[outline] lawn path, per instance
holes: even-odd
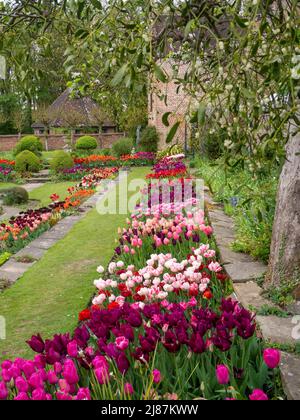
[[[100,215],[94,208],[79,222],[72,229],[67,236],[51,248],[40,261],[35,264],[13,287],[0,295],[0,316],[6,317],[7,331],[6,340],[0,340],[0,359],[11,357],[29,357],[33,354],[24,343],[33,334],[40,332],[46,339],[57,333],[62,333],[73,330],[77,323],[78,312],[84,309],[94,291],[93,281],[97,276],[96,269],[100,264],[106,266],[111,259],[116,242],[118,226],[125,226],[126,215]],[[144,178],[150,168],[135,168],[129,175],[129,181],[138,178]],[[129,197],[136,193],[134,192],[129,193]],[[115,194],[115,188],[110,193]]]

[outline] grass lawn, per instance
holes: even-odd
[[[20,185],[13,183],[0,182],[0,190],[9,188],[17,186],[21,186]]]
[[[68,191],[67,191],[69,187],[76,185],[76,182],[60,182],[58,183],[47,183],[40,187],[32,191],[29,196],[30,200],[39,200],[40,202],[39,206],[46,206],[50,204],[51,202],[50,196],[55,193],[59,195],[61,200],[63,200],[69,195]]]
[[[125,225],[126,215],[106,215],[101,217],[94,208],[84,219],[74,226],[67,236],[48,251],[43,258],[32,267],[15,285],[0,295],[0,315],[6,317],[7,329],[7,339],[0,342],[0,359],[11,357],[28,357],[33,354],[24,342],[34,334],[39,332],[47,339],[56,333],[63,333],[73,330],[77,323],[78,313],[85,308],[95,290],[93,280],[97,278],[96,268],[101,264],[106,267],[112,256],[117,236],[117,227]],[[136,168],[130,174],[128,179],[142,178],[149,172],[149,168]],[[129,197],[135,193],[131,192]]]

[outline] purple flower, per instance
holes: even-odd
[[[75,384],[79,382],[79,378],[76,366],[72,360],[69,359],[65,361],[63,371],[63,375],[64,379],[68,382],[69,385],[71,385]]]
[[[33,373],[29,379],[28,382],[31,387],[35,389],[42,388],[43,390],[44,386],[44,381],[43,381],[40,373],[38,372],[34,373]]]
[[[116,363],[118,368],[122,375],[126,374],[130,366],[130,364],[125,354],[124,353],[120,353],[120,354],[117,358]]]
[[[29,389],[29,386],[26,380],[21,376],[15,379],[15,385],[17,389],[19,392],[23,392],[27,393]]]
[[[281,359],[281,352],[275,349],[269,349],[271,348],[264,350],[263,357],[265,362],[269,369],[275,369],[279,366]]]
[[[0,400],[6,400],[8,396],[8,393],[5,382],[0,382]]]
[[[28,395],[27,394],[27,393],[22,392],[20,393],[15,397],[14,398],[15,401],[28,401],[29,399]]]
[[[267,395],[261,390],[259,389],[257,389],[253,391],[253,392],[249,397],[250,400],[253,401],[267,401],[269,400]]]
[[[159,384],[161,381],[162,380],[161,373],[159,370],[155,369],[154,369],[152,373],[153,377],[153,381],[155,384]]]
[[[58,378],[55,372],[56,371],[50,370],[47,375],[48,379],[48,382],[52,385],[54,385],[58,383]]]
[[[126,383],[124,386],[124,392],[127,396],[128,395],[132,396],[134,394],[134,390],[132,385],[130,383]]]
[[[95,374],[95,375],[98,381],[101,385],[105,384],[109,382],[109,371],[107,367],[107,366],[102,365],[104,366],[100,366],[94,370]]]
[[[80,388],[78,391],[76,398],[76,400],[91,400],[91,397],[90,392],[88,388]]]
[[[227,385],[230,381],[230,373],[228,369],[225,365],[218,365],[216,371],[216,373],[217,379],[220,385]]]
[[[67,349],[68,355],[73,358],[76,358],[78,355],[78,349],[77,342],[78,341],[74,340],[69,343],[68,342]]]
[[[193,353],[200,354],[204,353],[206,350],[206,345],[202,337],[199,333],[195,333],[197,334],[193,334],[190,340],[189,345]]]
[[[39,334],[35,336],[32,336],[31,340],[27,341],[27,343],[31,348],[34,352],[39,353],[43,353],[45,349],[45,344],[40,335]]]

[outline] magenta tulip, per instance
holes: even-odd
[[[78,391],[76,398],[76,400],[82,401],[83,400],[91,400],[91,397],[90,392],[88,388],[80,388]]]
[[[230,373],[228,369],[225,365],[218,365],[216,371],[216,373],[217,379],[220,385],[227,385],[230,381]]]
[[[281,359],[281,354],[278,350],[274,349],[266,349],[263,354],[263,357],[265,362],[268,367],[268,368],[273,369],[277,368],[279,366]]]
[[[76,358],[78,355],[78,346],[76,340],[72,340],[67,346],[68,355],[73,358]]]
[[[107,368],[103,366],[95,369],[95,374],[98,381],[101,385],[105,384],[109,382],[109,372]]]
[[[116,339],[116,345],[117,349],[123,351],[127,349],[129,345],[129,340],[124,337],[119,337],[117,338]]]
[[[27,394],[27,393],[22,392],[18,394],[14,399],[16,401],[28,401],[29,399],[29,398]]]
[[[26,380],[21,376],[15,379],[15,385],[17,389],[20,393],[22,392],[27,393],[29,389],[29,386]]]
[[[258,389],[257,389],[253,391],[253,392],[249,397],[250,400],[253,401],[268,401],[268,397],[262,390]]]
[[[4,382],[0,382],[0,400],[6,400],[8,396],[8,392],[6,386]]]
[[[161,376],[161,372],[159,370],[155,369],[154,371],[153,369],[153,381],[155,384],[159,384],[160,383],[162,379]]]
[[[56,374],[53,370],[50,370],[47,375],[48,382],[52,385],[54,385],[58,383],[58,378]]]
[[[63,376],[70,385],[71,385],[75,384],[79,382],[79,378],[76,366],[72,360],[66,360],[64,365],[63,372]]]
[[[124,386],[124,392],[127,396],[128,395],[132,396],[134,394],[134,390],[132,385],[130,383],[126,383]]]

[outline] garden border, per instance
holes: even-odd
[[[260,262],[256,261],[249,255],[232,251],[230,246],[236,237],[235,232],[234,222],[232,218],[226,215],[221,204],[214,202],[212,197],[209,192],[209,188],[205,187],[205,205],[207,214],[211,225],[214,231],[214,235],[221,260],[227,273],[233,282],[234,294],[237,299],[246,308],[251,310],[256,309],[260,309],[265,305],[276,308],[275,305],[270,302],[262,296],[263,289],[258,286],[257,281],[263,277],[267,270],[267,266]],[[282,318],[275,316],[257,316],[258,325],[263,338],[272,344],[293,346],[300,341],[293,339],[292,332],[295,325],[292,317],[286,318]],[[289,400],[300,400],[300,358],[292,354],[283,352],[280,369],[284,390]]]
[[[99,200],[105,199],[110,190],[118,185],[124,173],[129,171],[121,169],[116,178],[110,181],[103,191],[97,192],[81,205],[78,210],[81,214],[68,216],[60,221],[49,230],[45,232],[13,256],[0,269],[0,279],[7,281],[10,287],[12,285],[24,275],[35,263],[41,259],[48,250],[67,235],[75,224],[84,218],[88,212],[94,209]],[[31,256],[35,261],[27,263],[18,262],[17,259]]]

